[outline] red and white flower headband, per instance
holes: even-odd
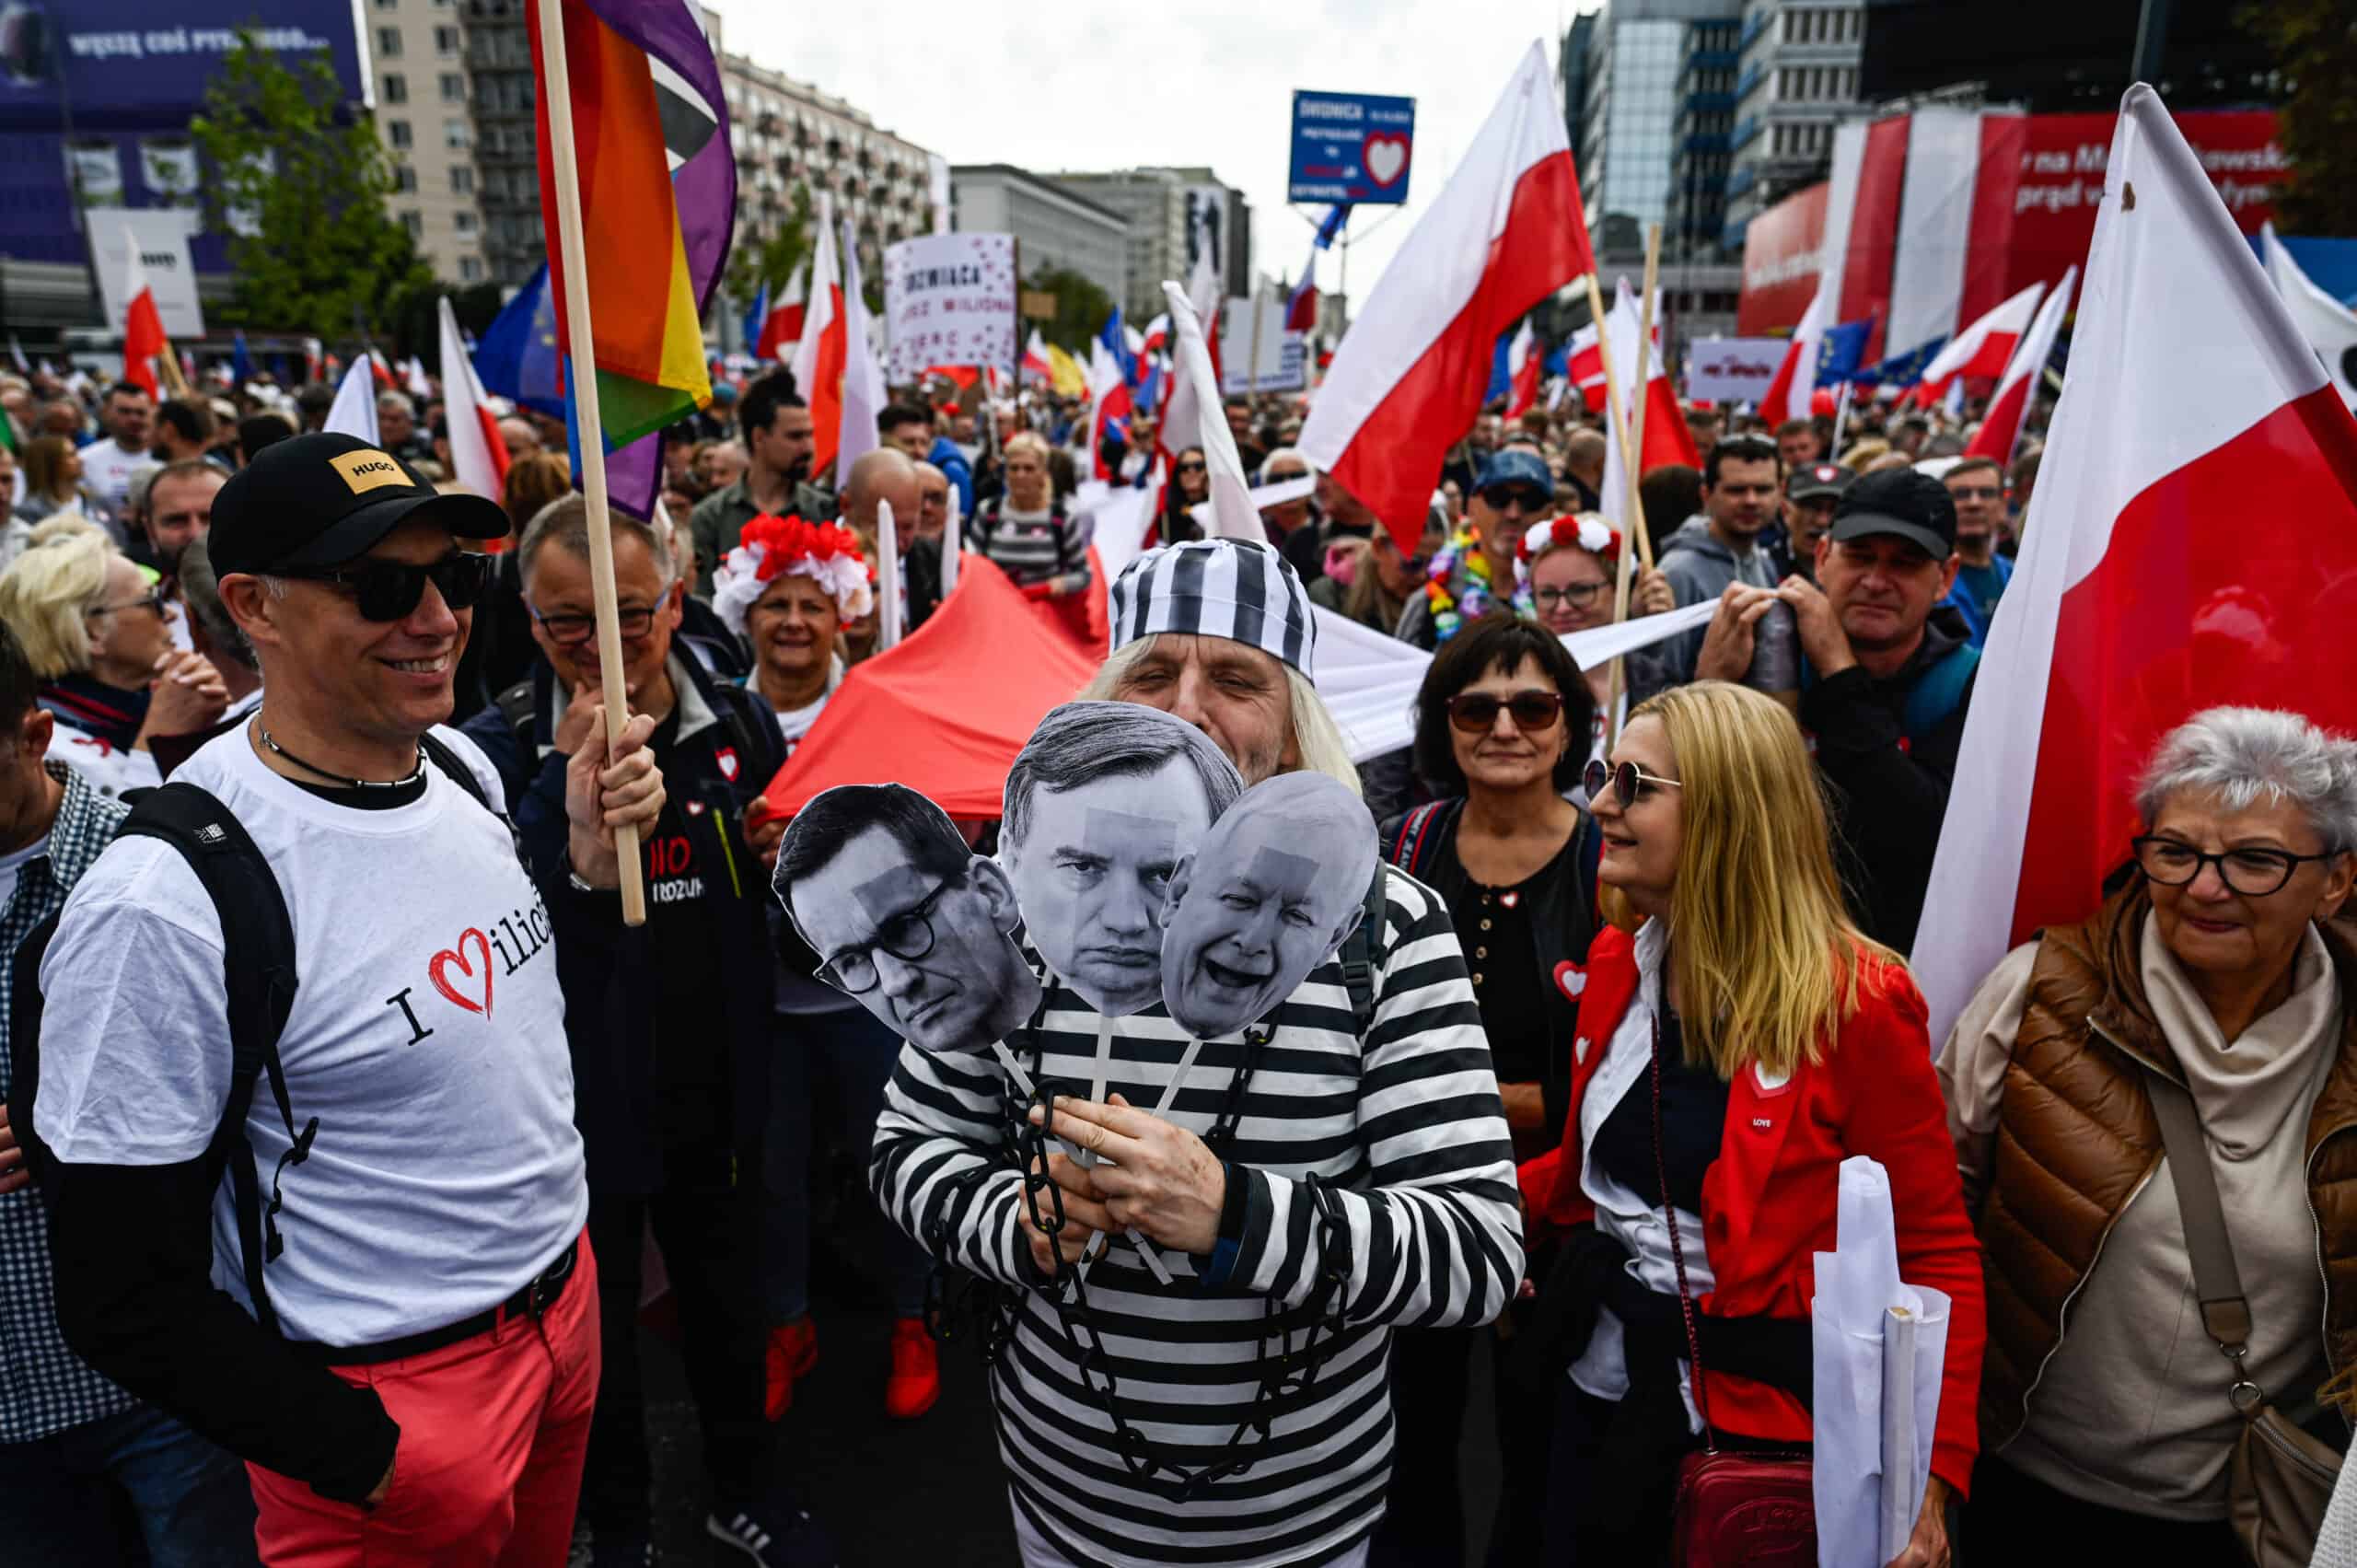
[[[1608,566],[1616,565],[1621,540],[1620,530],[1597,514],[1588,513],[1575,516],[1562,516],[1532,524],[1519,542],[1516,552],[1517,576],[1527,576],[1530,564],[1541,552],[1555,548],[1576,547],[1595,554]]]
[[[835,601],[840,618],[847,622],[864,618],[873,607],[872,574],[853,531],[840,524],[811,524],[798,517],[761,515],[746,523],[739,543],[716,569],[713,605],[725,622],[739,635],[745,634],[747,614],[773,581],[781,576],[802,575],[816,581]]]

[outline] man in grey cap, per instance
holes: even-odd
[[[1837,463],[1819,461],[1796,466],[1787,478],[1782,504],[1782,519],[1786,537],[1785,549],[1792,572],[1815,582],[1817,547],[1831,526],[1838,503],[1855,476],[1850,469]]]
[[[1082,1563],[1363,1563],[1383,1512],[1394,1434],[1387,1385],[1393,1329],[1488,1323],[1518,1287],[1523,1263],[1511,1151],[1463,958],[1446,907],[1427,888],[1392,872],[1364,890],[1365,931],[1241,1029],[1202,1039],[1155,1003],[1114,1023],[1052,980],[1037,1020],[1004,1044],[1054,1108],[1038,1107],[996,1058],[946,1059],[903,1050],[878,1124],[870,1179],[887,1213],[945,1263],[994,1282],[1011,1353],[993,1359],[994,1400],[1026,1568]],[[1149,552],[1126,568],[1109,594],[1116,652],[1089,694],[1144,703],[1180,716],[1217,742],[1248,784],[1295,770],[1355,776],[1309,680],[1316,627],[1298,577],[1265,545],[1215,538]],[[1271,1311],[1315,1342],[1286,1347],[1265,1331]],[[1098,1351],[1100,1328],[1116,1320],[1120,1353]]]

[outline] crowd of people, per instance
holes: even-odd
[[[655,1255],[675,1302],[714,1545],[758,1565],[836,1562],[825,1506],[781,1474],[775,1430],[819,1355],[810,1287],[814,1160],[854,1148],[895,1236],[865,1259],[897,1322],[874,1383],[888,1417],[920,1424],[940,1394],[940,1330],[963,1312],[981,1331],[1024,1562],[1458,1564],[1485,1532],[1491,1565],[1662,1562],[1680,1516],[1680,1463],[1707,1444],[1772,1456],[1811,1438],[1813,1255],[1834,1249],[1838,1167],[1865,1155],[1888,1172],[1901,1272],[1952,1302],[1929,1486],[1896,1568],[2060,1558],[2084,1543],[2226,1563],[2255,1549],[2243,1451],[2262,1409],[2324,1452],[2345,1448],[2356,1380],[2357,972],[2357,743],[2284,710],[2210,710],[2163,737],[2138,780],[2140,828],[2099,910],[2006,956],[1943,1041],[1910,971],[1987,635],[2009,584],[2040,459],[1966,457],[1972,420],[1862,398],[1845,424],[1689,409],[1700,464],[1644,472],[1636,505],[1603,493],[1608,432],[1578,403],[1480,416],[1445,458],[1415,549],[1297,449],[1302,398],[1235,398],[1214,412],[1267,503],[1259,540],[1209,536],[1205,450],[1165,447],[1144,412],[1093,452],[1085,406],[907,387],[835,486],[815,470],[812,411],[774,369],[664,436],[657,515],[610,523],[628,725],[607,726],[587,505],[574,491],[561,421],[511,412],[503,495],[455,486],[440,403],[384,391],[376,444],[324,431],[331,389],[254,382],[157,402],[139,387],[0,375],[0,479],[13,496],[0,557],[0,1560],[66,1563],[643,1563],[656,1560],[640,1311]],[[1012,915],[1040,863],[1039,803],[1154,791],[1213,824],[1260,784],[1296,773],[1352,792],[1377,830],[1372,877],[1348,855],[1333,952],[1248,1028],[1205,1041],[1150,1000],[1117,1006]],[[947,828],[879,790],[879,827],[788,833],[763,788],[801,748],[890,749],[824,716],[896,598],[911,630],[939,610],[953,549],[988,562],[1076,639],[1101,594],[1110,645],[1008,785],[1007,819]],[[1431,651],[1404,751],[1354,760],[1315,681],[1321,615]],[[914,1026],[930,949],[1015,934],[1041,976],[1026,1022],[944,1051]],[[1094,471],[1153,493],[1144,555],[1097,582]],[[1710,600],[1698,629],[1584,668],[1566,638]],[[1493,1520],[1469,1521],[1457,1460],[1482,1384],[1498,1453]],[[643,844],[646,922],[622,922],[618,829]],[[1091,853],[1157,896],[1173,873],[1130,842]],[[1145,1112],[1180,1052],[1225,1087]],[[772,889],[857,873],[856,891],[789,912]],[[2319,1525],[2266,1503],[2276,1562]],[[880,913],[887,861],[922,884]],[[897,573],[878,573],[882,510],[897,520]]]

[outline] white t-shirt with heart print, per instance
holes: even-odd
[[[587,1192],[549,916],[502,820],[430,763],[421,798],[391,809],[357,809],[328,802],[268,770],[241,726],[204,746],[174,776],[213,792],[246,829],[276,871],[295,931],[299,989],[280,1043],[296,1128],[314,1116],[320,1123],[307,1161],[285,1169],[278,1224],[285,1249],[265,1271],[265,1285],[287,1337],[342,1346],[370,1345],[458,1322],[502,1301],[556,1258],[585,1224]],[[156,840],[133,837],[110,845],[73,891],[44,960],[40,1123],[64,1162],[160,1166],[200,1157],[226,1104],[230,1069],[220,924],[213,903],[181,855]],[[248,1125],[264,1199],[288,1139],[265,1076],[258,1081]],[[229,1185],[225,1179],[215,1204],[215,1281],[249,1307]],[[500,802],[500,780],[472,742],[448,728],[435,732]]]

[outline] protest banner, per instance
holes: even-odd
[[[1415,101],[1410,98],[1297,90],[1294,94],[1288,201],[1400,205],[1406,201],[1412,155]]]
[[[928,366],[1007,366],[1016,358],[1018,306],[1013,236],[1007,234],[951,232],[902,240],[886,248],[884,288],[890,376],[897,382],[913,381]]]
[[[1759,404],[1789,345],[1787,340],[1773,338],[1713,338],[1696,341],[1689,345],[1684,371],[1684,394],[1688,399],[1722,403]]]
[[[199,221],[197,213],[183,209],[129,209],[109,207],[86,209],[85,215],[95,272],[99,286],[103,319],[122,321],[130,307],[130,250],[137,246],[143,279],[152,292],[165,333],[175,339],[202,339],[205,330],[189,241]]]

